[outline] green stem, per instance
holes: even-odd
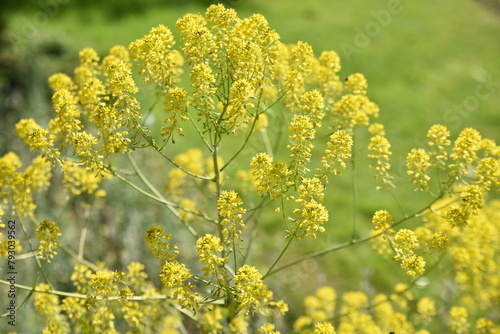
[[[170,212],[181,222],[196,239],[197,237],[197,233],[182,217],[176,209],[178,206],[171,202],[167,200],[151,185],[155,190],[154,192],[160,196],[156,196],[147,192],[113,170],[109,169],[112,174],[138,191],[146,196],[155,200],[165,205]],[[144,181],[145,180],[150,184],[144,176],[140,171],[141,170],[136,170],[138,176]]]
[[[357,226],[358,222],[358,205],[357,182],[356,172],[355,153],[355,143],[356,143],[353,132],[353,142],[351,162],[352,170],[351,174],[352,186],[353,213],[353,228],[351,238],[352,241],[355,241],[359,237],[358,232]]]
[[[21,218],[19,218],[19,221],[24,235],[28,244],[30,251],[35,254],[35,252],[33,247],[29,238],[23,222]],[[36,255],[34,258],[37,264],[38,268],[45,279],[48,285],[52,288],[52,286],[45,273],[43,269],[43,265],[40,262],[39,258]],[[36,285],[38,281],[39,277],[38,276],[34,284]]]
[[[90,222],[90,210],[89,206],[85,206],[85,224],[83,228],[81,233],[80,238],[78,253],[78,258],[83,259],[83,256],[85,244],[86,235],[87,235],[88,226]]]
[[[426,215],[426,211],[430,209],[434,204],[446,194],[448,188],[445,188],[439,197],[423,208],[412,214],[404,217],[399,220],[386,229],[381,231],[377,234],[371,235],[361,239],[356,240],[352,240],[344,243],[338,244],[320,251],[314,252],[298,258],[271,271],[271,269],[266,275],[266,277],[273,275],[285,269],[295,265],[301,262],[333,252],[350,246],[360,244],[370,240],[378,237],[384,234],[389,230],[399,225],[408,220]]]
[[[294,234],[290,235],[287,243],[277,258],[271,266],[267,272],[263,277],[263,279],[274,273],[273,270],[273,269],[277,264],[284,254],[289,247],[295,236],[295,232]]]
[[[101,270],[103,268],[100,268],[91,262],[83,258],[83,256],[81,257],[75,252],[68,247],[64,245],[61,244],[60,248],[66,253],[76,260],[80,263],[86,266],[95,271]]]

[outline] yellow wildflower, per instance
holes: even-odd
[[[262,303],[264,303],[272,301],[273,294],[265,285],[262,279],[262,276],[257,269],[249,265],[245,265],[239,268],[234,278],[235,286],[235,290],[237,294],[236,298],[239,304],[238,309],[241,310],[247,310],[253,313],[257,312],[260,308]]]
[[[37,235],[37,239],[40,241],[40,245],[38,247],[38,256],[42,259],[46,260],[50,263],[51,259],[58,253],[53,249],[62,246],[58,241],[58,239],[61,234],[58,227],[56,223],[48,220],[43,220],[38,226],[36,230]]]
[[[409,181],[416,186],[416,191],[426,191],[430,189],[428,184],[430,177],[428,174],[428,169],[431,165],[430,160],[430,156],[425,150],[421,149],[417,149],[413,148],[407,156],[406,160],[408,169],[407,174],[411,176]]]
[[[393,153],[389,150],[391,146],[389,142],[384,136],[380,135],[376,135],[370,138],[370,143],[368,149],[373,153],[368,155],[369,158],[376,160],[374,164],[368,166],[373,169],[374,169],[376,173],[375,178],[380,178],[387,187],[393,187],[394,189],[394,184],[392,182],[393,177],[389,174],[389,170],[391,166],[389,162],[389,156]]]
[[[449,324],[450,328],[452,331],[452,333],[458,334],[467,333],[468,331],[468,327],[470,326],[467,320],[468,314],[467,309],[464,307],[453,306],[455,307],[452,307],[449,313],[450,319],[451,320]]]

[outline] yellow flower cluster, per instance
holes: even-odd
[[[449,209],[446,216],[448,220],[452,226],[464,226],[468,224],[469,217],[472,215],[477,215],[479,211],[482,207],[484,202],[483,193],[480,187],[476,185],[469,185],[471,186],[466,186],[460,194],[460,197],[462,201],[459,205],[456,205]]]
[[[419,247],[419,243],[417,238],[414,232],[410,230],[406,229],[400,229],[394,236],[394,247],[396,255],[395,260],[401,260],[401,268],[403,268],[409,276],[423,275],[424,272],[425,262],[422,257],[415,254],[413,250],[414,249]]]
[[[372,247],[377,253],[382,254],[389,254],[392,250],[390,242],[391,236],[396,233],[392,228],[393,222],[393,218],[391,214],[386,210],[378,210],[373,214],[372,220],[373,228],[370,233],[373,238],[371,239]]]
[[[1,204],[10,203],[11,207],[15,214],[21,217],[32,217],[36,208],[33,197],[34,193],[46,189],[50,184],[50,180],[52,176],[50,165],[45,159],[39,156],[33,159],[31,165],[25,168],[24,172],[20,171],[22,164],[20,159],[16,154],[11,152],[6,154],[0,158],[0,194]]]
[[[318,289],[314,295],[306,297],[304,301],[305,315],[298,318],[294,324],[294,329],[300,331],[313,326],[319,325],[320,328],[327,326],[324,322],[329,319],[333,318],[337,300],[337,296],[335,290],[330,287],[323,287]]]
[[[303,115],[295,115],[292,119],[289,126],[289,131],[290,133],[289,138],[292,144],[287,145],[291,152],[290,156],[292,163],[291,169],[294,173],[294,175],[303,175],[307,170],[306,165],[310,162],[311,156],[311,152],[314,147],[312,141],[315,137],[316,130],[314,129],[314,125],[311,121],[310,117]]]
[[[191,291],[196,287],[187,281],[192,278],[191,271],[183,264],[174,259],[170,261],[164,261],[160,273],[160,279],[164,286],[171,291],[172,298],[178,301],[181,306],[195,312],[199,307],[198,303],[199,295],[198,293]]]
[[[284,314],[288,309],[287,305],[283,301],[273,302],[273,292],[263,283],[262,276],[256,268],[249,265],[245,265],[240,267],[236,273],[234,279],[234,289],[237,294],[236,299],[238,303],[238,312],[246,313],[250,312],[254,313],[260,310],[273,309],[277,307],[280,314]]]
[[[416,190],[423,191],[427,191],[429,188],[428,181],[430,180],[430,176],[428,176],[428,170],[431,165],[430,160],[430,156],[426,153],[424,149],[412,149],[407,158],[407,167],[408,169],[407,174],[411,176],[409,180],[411,182],[416,186]]]
[[[452,170],[451,173],[454,177],[460,178],[467,174],[471,165],[477,158],[477,153],[481,148],[480,144],[482,139],[481,136],[477,130],[470,128],[466,128],[461,132],[459,136],[454,143],[452,151],[450,158],[454,160],[454,163],[450,164],[449,168]]]
[[[390,191],[395,190],[390,165],[391,147],[382,124],[372,123],[380,109],[367,97],[368,80],[358,72],[340,81],[340,56],[332,51],[323,51],[317,59],[311,46],[304,42],[286,46],[261,14],[241,19],[234,10],[220,4],[210,6],[204,14],[186,14],[175,23],[181,41],[176,49],[174,33],[162,24],[126,47],[115,46],[102,58],[90,47],[79,53],[79,65],[72,76],[60,73],[49,78],[54,114],[45,127],[30,118],[16,124],[17,134],[37,156],[22,172],[21,158],[12,152],[0,157],[0,216],[10,209],[18,217],[30,217],[37,223],[38,256],[50,262],[61,245],[59,227],[51,220],[36,220],[34,194],[49,187],[53,166],[60,169],[61,184],[70,195],[83,197],[85,203],[106,193],[99,188],[106,177],[112,174],[144,195],[166,207],[190,232],[194,240],[183,240],[183,248],[194,244],[199,263],[182,262],[172,236],[161,226],[148,227],[144,240],[161,267],[156,278],[162,288],[156,289],[146,273],[144,264],[132,262],[124,272],[88,263],[83,253],[75,257],[79,262],[71,276],[76,292],[59,292],[47,284],[39,284],[35,292],[35,310],[45,318],[47,333],[90,332],[116,333],[124,328],[131,333],[168,333],[190,331],[183,326],[189,317],[203,333],[247,333],[251,330],[276,334],[289,307],[283,300],[275,301],[267,280],[290,264],[280,264],[293,242],[324,232],[329,215],[324,195],[330,173],[336,175],[355,162],[353,149],[360,127],[368,127],[370,168]],[[335,289],[325,286],[304,300],[305,315],[293,322],[295,332],[305,334],[364,333],[429,333],[425,328],[445,318],[450,331],[463,334],[475,327],[477,333],[498,333],[493,310],[498,308],[500,285],[498,259],[500,204],[486,196],[500,185],[500,148],[473,129],[464,129],[452,145],[447,127],[437,124],[428,129],[426,147],[414,148],[406,155],[407,177],[416,189],[432,197],[432,202],[419,212],[408,214],[402,204],[403,217],[399,220],[385,209],[373,214],[370,234],[298,259],[310,258],[370,240],[377,253],[391,254],[410,278],[388,293],[349,291],[338,298]],[[259,226],[260,214],[274,205],[286,229],[282,249],[264,276],[253,264],[252,243],[243,244],[246,226]],[[430,297],[415,298],[410,290],[415,285],[427,282],[420,276],[443,268],[455,281],[443,303]],[[131,73],[135,64],[144,83],[154,85],[151,116],[157,115],[153,107],[160,104],[164,119],[158,126],[152,117],[142,121],[141,107],[135,96],[139,91]],[[164,189],[157,189],[152,179],[156,170],[144,174],[133,159],[147,150],[132,151],[147,148],[171,166],[162,170]],[[253,182],[253,190],[231,182],[235,173]],[[186,134],[198,136],[188,138],[179,149],[169,147]],[[122,168],[118,153],[127,153],[130,166]],[[251,156],[250,171],[240,167]],[[354,214],[354,233],[360,219]]]
[[[95,197],[102,197],[106,195],[106,191],[99,189],[105,177],[101,174],[96,174],[85,168],[75,164],[67,163],[63,163],[62,168],[63,172],[62,177],[62,183],[66,191],[70,192],[73,195],[81,195],[79,194],[92,195]]]
[[[392,153],[390,150],[391,145],[385,136],[378,134],[371,137],[368,149],[373,153],[369,153],[368,158],[375,159],[375,163],[368,166],[376,171],[375,177],[382,180],[384,185],[389,188],[395,187],[392,181],[393,177],[389,173],[391,166],[389,162],[389,158]]]
[[[220,225],[223,226],[222,233],[224,237],[222,241],[223,244],[228,244],[232,241],[241,240],[242,229],[247,228],[241,216],[247,211],[240,206],[244,203],[243,202],[236,192],[231,190],[232,191],[222,191],[217,202],[217,209],[221,218]],[[224,226],[228,225],[228,227]]]
[[[37,238],[40,242],[38,249],[38,256],[48,262],[58,253],[53,249],[62,246],[58,241],[58,239],[61,234],[59,228],[56,223],[48,220],[43,220],[38,226],[36,230]]]
[[[70,326],[67,320],[64,316],[61,307],[59,303],[59,297],[48,293],[51,289],[49,285],[44,283],[42,283],[37,286],[38,290],[46,291],[47,293],[39,293],[35,294],[35,298],[34,305],[37,312],[43,316],[44,322],[47,326],[43,333],[47,333],[64,334],[69,333],[70,329]]]
[[[258,153],[252,160],[250,165],[252,175],[255,181],[256,190],[262,195],[267,194],[273,199],[277,198],[284,194],[288,188],[292,183],[287,180],[292,173],[286,164],[280,161],[273,163],[273,158],[266,153]]]
[[[362,125],[368,126],[369,124],[370,117],[375,118],[379,116],[379,108],[376,104],[369,100],[366,95],[367,81],[365,77],[359,73],[355,73],[346,78],[346,85],[344,89],[349,93],[344,95],[339,100],[334,103],[333,112],[337,119],[338,125],[340,129],[347,129],[350,131],[357,126]]]
[[[325,197],[323,193],[324,189],[320,179],[316,178],[304,178],[301,185],[298,188],[298,197],[295,201],[301,205],[301,208],[294,209],[294,213],[299,217],[296,221],[298,225],[298,230],[295,235],[300,239],[310,236],[316,240],[316,236],[315,232],[324,232],[325,228],[321,225],[328,220],[328,211],[321,203]]]
[[[216,278],[218,284],[223,284],[222,279],[226,277],[227,275],[224,265],[228,261],[228,257],[219,257],[217,253],[221,253],[224,249],[224,246],[221,245],[221,240],[218,238],[210,234],[207,234],[197,240],[196,246],[196,250],[199,256],[201,263],[205,265],[201,270],[203,271],[203,276],[208,277],[212,276]]]
[[[427,334],[431,333],[424,329],[418,330],[418,327],[426,328],[431,321],[436,318],[436,307],[434,302],[427,297],[423,297],[415,301],[413,296],[407,291],[408,287],[404,285],[395,286],[395,292],[391,294],[377,294],[370,300],[365,293],[358,291],[346,292],[341,299],[339,312],[335,313],[337,300],[335,289],[328,287],[319,288],[314,295],[306,297],[304,301],[305,315],[298,318],[294,324],[295,331],[300,334],[335,333],[335,329],[339,333],[386,333],[393,332]],[[409,303],[416,306],[416,313],[408,313]],[[335,328],[332,323],[336,324]]]
[[[164,260],[171,260],[175,258],[178,253],[177,249],[177,245],[170,245],[169,241],[172,237],[171,234],[166,234],[162,226],[152,226],[148,228],[148,229],[144,238],[149,248],[153,254],[157,259]]]
[[[450,133],[444,125],[436,124],[431,127],[428,131],[427,136],[428,140],[428,144],[433,150],[431,154],[432,159],[433,159],[438,167],[444,169],[448,155],[446,149],[452,142],[447,138],[450,136]]]
[[[334,175],[341,175],[341,172],[334,167],[337,162],[343,170],[347,167],[345,160],[351,158],[351,151],[353,143],[352,137],[349,133],[344,130],[338,130],[331,135],[329,140],[327,144],[327,148],[325,151],[326,155],[322,159],[323,168],[321,171],[325,173],[330,171]]]

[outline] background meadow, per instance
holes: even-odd
[[[408,212],[418,210],[430,200],[425,194],[413,192],[412,186],[397,176],[404,175],[406,154],[412,147],[420,147],[429,126],[438,123],[448,126],[453,140],[464,127],[475,127],[485,137],[499,141],[500,111],[500,15],[494,8],[471,0],[415,1],[325,1],[317,0],[299,1],[233,0],[224,4],[233,6],[241,18],[256,13],[263,14],[285,43],[296,43],[299,39],[311,44],[317,56],[324,50],[335,50],[341,57],[342,77],[360,71],[368,80],[368,96],[382,109],[378,121],[385,125],[388,140],[392,143],[392,165],[399,200]],[[145,35],[152,27],[163,24],[175,31],[175,21],[187,12],[204,12],[210,1],[111,1],[103,3],[65,0],[51,2],[52,7],[40,6],[43,2],[9,3],[2,13],[3,27],[0,54],[0,155],[9,151],[26,152],[21,140],[15,137],[14,124],[22,118],[33,117],[43,123],[52,112],[47,77],[56,72],[72,73],[78,62],[78,51],[90,46],[104,56],[113,45],[125,45]],[[131,261],[143,260],[149,253],[142,238],[148,226],[158,224],[177,231],[180,227],[166,210],[116,181],[105,184],[108,196],[95,204],[95,210],[87,217],[85,210],[71,201],[56,214],[50,211],[54,204],[64,203],[63,195],[53,186],[49,197],[39,197],[39,214],[64,216],[63,242],[76,239],[83,226],[89,224],[86,257],[92,261],[105,261],[111,269],[121,270]],[[351,290],[391,292],[396,282],[409,281],[396,262],[374,255],[369,244],[361,244],[303,262],[271,278],[268,283],[281,298],[285,298],[294,309],[287,315],[294,320],[300,312],[303,298],[321,285],[331,285],[340,293]],[[331,183],[325,202],[331,213],[327,231],[316,240],[305,240],[294,244],[283,260],[284,264],[302,254],[323,249],[327,246],[349,240],[353,215],[351,172],[348,168],[344,177]],[[365,158],[369,136],[363,129],[357,132],[356,158],[361,158],[355,176],[359,188],[357,210],[361,235],[368,235],[373,212],[380,209],[397,210],[397,202],[389,193],[375,190],[377,184]],[[262,219],[263,232],[255,236],[253,247],[259,250],[253,259],[267,269],[270,260],[280,252],[284,236],[281,225],[270,215]],[[69,256],[60,251],[51,267],[50,277],[58,278],[59,290],[71,290]],[[165,167],[152,157],[143,157],[141,168],[150,174],[159,188],[167,186]],[[38,333],[29,323],[41,323],[29,303],[18,312],[18,333]],[[143,106],[152,110],[149,121],[153,124],[163,120],[161,108],[155,108],[147,92],[140,98]],[[172,152],[180,153],[198,144],[188,130],[184,138],[171,146]],[[189,237],[181,231],[175,237],[184,260],[196,255],[194,250],[183,246],[183,239]],[[33,284],[34,268],[27,264],[19,278],[21,284]],[[159,281],[157,264],[152,260],[146,270],[153,279]],[[424,294],[446,288],[442,286],[421,286],[420,291]],[[252,156],[250,152],[247,161],[238,161],[238,167],[246,168]],[[7,328],[4,321],[0,321],[0,332]],[[28,294],[20,293],[19,301]]]

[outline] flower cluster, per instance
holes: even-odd
[[[407,174],[411,176],[409,180],[411,182],[416,186],[416,190],[421,191],[427,191],[429,188],[428,181],[430,180],[430,176],[428,176],[428,170],[431,165],[430,160],[430,156],[426,153],[424,149],[412,149],[407,158],[407,167],[408,169]]]
[[[195,286],[188,281],[192,276],[191,271],[183,264],[175,260],[170,261],[164,261],[160,273],[160,279],[164,286],[171,291],[172,298],[178,301],[181,306],[195,312],[199,307],[198,303],[199,295],[198,293],[192,291]]]
[[[367,81],[365,77],[359,73],[355,73],[346,78],[346,85],[344,89],[349,93],[344,95],[339,100],[334,103],[333,112],[337,118],[340,129],[349,129],[351,132],[356,126],[363,125],[368,126],[369,124],[370,117],[375,118],[379,116],[379,108],[376,104],[369,100],[366,95]]]
[[[378,134],[371,137],[368,149],[373,153],[369,153],[368,157],[375,160],[375,164],[368,166],[376,171],[375,177],[382,180],[384,185],[390,188],[395,186],[392,181],[393,177],[389,173],[390,167],[389,158],[392,153],[390,150],[391,145],[385,136]]]
[[[50,183],[52,175],[49,163],[43,158],[39,156],[33,159],[31,165],[27,167],[24,172],[20,171],[22,164],[20,158],[14,153],[8,153],[0,158],[0,198],[2,203],[11,203],[11,207],[18,216],[25,217],[32,217],[36,208],[33,197],[34,193],[46,189]]]
[[[48,220],[43,220],[38,226],[36,230],[37,238],[40,242],[38,249],[38,256],[43,259],[47,260],[48,263],[57,253],[54,249],[62,245],[58,241],[58,239],[61,234],[59,228],[56,223]]]
[[[477,333],[495,333],[500,287],[498,258],[500,203],[487,197],[500,186],[500,150],[493,140],[483,139],[476,129],[464,129],[452,145],[447,127],[437,124],[430,128],[423,146],[414,148],[406,155],[407,179],[432,201],[416,212],[408,211],[412,204],[399,201],[400,217],[394,208],[374,211],[370,233],[366,232],[355,177],[363,166],[358,166],[355,151],[366,150],[377,179],[396,197],[390,161],[391,147],[383,125],[371,122],[378,117],[379,107],[367,97],[368,80],[359,72],[340,80],[340,56],[333,51],[324,51],[316,58],[311,46],[303,41],[286,46],[261,14],[239,19],[235,11],[220,4],[210,6],[204,14],[188,14],[177,20],[178,46],[171,30],[162,24],[126,47],[116,45],[102,58],[91,47],[81,51],[74,75],[59,73],[49,78],[54,112],[45,126],[32,119],[21,120],[15,127],[18,135],[35,155],[30,164],[22,171],[22,158],[12,152],[0,157],[0,214],[18,215],[28,246],[32,235],[39,240],[37,255],[48,262],[36,267],[48,282],[35,285],[35,310],[44,317],[46,332],[171,333],[198,330],[204,333],[249,333],[249,328],[260,333],[276,334],[287,319],[282,317],[289,309],[283,300],[274,300],[275,274],[299,262],[369,241],[377,253],[390,255],[406,273],[408,281],[386,291],[376,291],[370,274],[362,284],[372,291],[337,291],[330,287],[321,288],[304,300],[304,314],[292,322],[294,331],[301,334],[368,333],[410,333],[427,334],[433,329],[464,333],[474,328]],[[74,216],[79,216],[81,203],[88,217],[94,217],[94,199],[104,196],[103,181],[112,176],[170,212],[147,230],[144,239],[158,268],[156,277],[151,277],[150,261],[125,263],[127,256],[114,263],[89,262],[99,256],[83,247],[87,230],[82,230],[78,255],[59,238],[71,219],[37,219],[35,192],[64,189]],[[353,237],[348,242],[330,245],[331,235],[322,240],[329,218],[329,175],[341,176],[349,161],[352,167]],[[45,269],[60,246],[78,262],[71,276],[75,292],[59,291]],[[136,94],[140,91],[131,71],[137,66],[143,84],[155,86],[138,94],[152,104],[149,112],[142,109]],[[453,278],[454,284],[448,279],[440,299],[431,298],[438,288],[426,289],[426,284],[439,275]],[[263,255],[258,233],[264,223],[272,233],[273,250]],[[315,247],[319,250],[290,261],[291,254]],[[176,229],[178,221],[192,240]],[[303,240],[303,249],[293,248],[297,240]],[[0,254],[6,254],[6,242],[0,243]],[[34,224],[24,226],[24,218],[30,218]],[[75,233],[64,233],[65,237],[73,241]],[[273,233],[281,226],[286,226],[284,233]],[[269,266],[264,275],[256,268]],[[366,126],[371,139],[361,134]],[[141,171],[139,160],[149,168]],[[245,179],[251,186],[238,184]],[[442,270],[431,277],[428,272]],[[417,284],[423,289],[411,290]]]
[[[252,171],[251,172],[254,179],[257,191],[262,195],[267,194],[273,199],[279,197],[285,193],[289,186],[293,184],[287,180],[292,173],[286,164],[280,161],[273,163],[273,158],[266,153],[258,153],[252,160],[250,166]]]
[[[178,253],[177,249],[177,245],[170,245],[169,241],[173,235],[165,233],[163,227],[159,226],[153,226],[148,229],[145,238],[147,245],[153,254],[157,259],[166,259],[171,260],[175,258]]]
[[[394,236],[394,247],[396,255],[394,259],[401,261],[401,268],[405,270],[408,275],[413,277],[417,275],[423,275],[424,272],[425,262],[422,257],[415,254],[413,250],[414,249],[419,247],[419,243],[417,238],[414,232],[410,230],[406,229],[400,229]]]
[[[310,236],[314,239],[316,238],[315,232],[324,232],[325,228],[321,225],[328,220],[328,210],[319,202],[322,202],[324,197],[323,193],[324,189],[320,179],[316,178],[304,178],[301,185],[298,188],[298,197],[295,201],[301,205],[301,208],[294,209],[294,213],[298,216],[297,222],[298,226],[297,238],[301,239]]]
[[[201,263],[205,265],[201,270],[203,271],[203,276],[214,277],[216,278],[219,284],[223,284],[222,279],[227,276],[226,269],[225,271],[224,264],[228,261],[228,257],[219,257],[217,253],[221,253],[224,249],[224,246],[221,245],[220,239],[210,234],[207,234],[197,240],[196,246],[196,250],[199,256]]]
[[[273,292],[267,288],[262,279],[262,276],[256,268],[249,265],[245,265],[239,268],[234,278],[235,285],[234,289],[237,294],[236,299],[238,303],[238,312],[250,312],[255,313],[261,309],[261,304],[265,308],[274,306],[277,302],[273,302]],[[286,304],[280,303],[280,312],[283,313],[287,310]]]
[[[329,140],[327,144],[327,148],[325,151],[326,155],[322,158],[323,170],[326,173],[330,171],[334,175],[341,175],[341,172],[337,169],[333,167],[337,164],[344,170],[347,166],[345,160],[351,158],[351,153],[353,142],[352,136],[344,130],[338,130],[331,135]]]
[[[244,203],[235,191],[222,191],[217,202],[217,207],[219,215],[222,219],[220,222],[221,226],[229,225],[222,230],[224,237],[223,244],[228,244],[232,240],[241,240],[242,229],[247,228],[241,216],[247,211],[240,206]]]
[[[298,318],[294,324],[294,329],[298,330],[309,327],[313,325],[319,325],[320,328],[326,326],[323,322],[333,318],[337,299],[336,291],[330,287],[322,287],[316,291],[315,295],[306,297],[304,301],[305,315]]]
[[[433,150],[431,156],[436,165],[440,168],[445,169],[446,160],[448,159],[448,154],[445,147],[450,146],[451,142],[448,138],[450,134],[446,127],[440,124],[436,124],[431,127],[428,131],[427,136],[428,140],[428,144]]]

